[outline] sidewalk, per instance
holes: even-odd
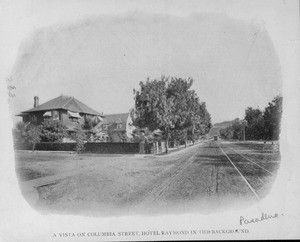
[[[156,154],[152,154],[152,156],[170,156],[174,154],[177,154],[190,149],[190,148],[195,147],[198,145],[200,145],[206,143],[206,140],[202,140],[198,142],[193,145],[193,144],[186,145],[188,146],[186,148],[185,145],[178,146],[180,147],[178,148],[169,148],[169,152],[168,153],[164,152],[163,152]]]

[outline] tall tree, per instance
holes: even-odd
[[[243,136],[243,126],[242,121],[241,123],[239,119],[237,119],[233,122],[232,127],[233,133],[233,137],[232,137],[233,139],[242,140]]]
[[[265,139],[264,128],[264,123],[263,112],[259,109],[255,109],[251,107],[248,107],[245,112],[245,121],[247,122],[246,133],[246,139],[249,140],[256,140]]]
[[[180,138],[184,137],[186,140],[188,130],[192,130],[193,133],[200,128],[201,124],[209,124],[209,115],[204,105],[199,103],[199,99],[195,91],[190,89],[193,83],[193,78],[186,79],[171,77],[163,77],[159,80],[150,80],[149,77],[145,83],[141,82],[139,91],[134,90],[135,100],[135,108],[132,114],[133,124],[141,128],[147,128],[151,131],[158,129],[164,132],[164,134],[166,141],[166,150],[168,153],[168,142],[170,137],[175,137],[180,133]],[[206,111],[207,118],[205,123],[203,117],[206,115],[202,113]]]
[[[263,116],[265,125],[264,126],[264,130],[266,139],[269,140],[279,140],[282,111],[282,104],[283,98],[280,96],[276,96],[268,105],[265,109]]]
[[[200,113],[200,122],[198,119],[197,126],[197,130],[199,130],[201,135],[208,134],[212,126],[211,120],[211,116],[206,107],[206,103],[204,102],[203,101],[200,105],[200,110],[197,112]]]
[[[264,111],[250,107],[245,110],[245,118],[243,119],[247,122],[246,129],[246,140],[278,140],[280,133],[280,128],[282,112],[282,104],[283,98],[280,96],[276,96],[267,106]],[[240,124],[236,123],[224,129],[220,130],[220,134],[222,138],[233,139],[239,138],[241,134],[241,129],[244,127]]]
[[[168,78],[162,76],[161,80],[156,80],[150,81],[149,77],[145,83],[140,82],[140,91],[134,90],[135,100],[135,108],[132,113],[133,113],[133,124],[141,128],[149,128],[150,131],[155,131],[153,130],[159,129],[164,132],[166,140],[166,150],[168,153],[168,142],[171,128],[173,128],[175,124],[176,118],[173,114],[174,97],[167,97]]]

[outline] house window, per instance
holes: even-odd
[[[31,118],[31,122],[32,122],[36,123],[37,121],[37,116],[36,115],[32,115]]]
[[[50,111],[48,111],[43,114],[43,119],[46,120],[50,120],[52,116],[52,112]]]
[[[122,124],[120,123],[117,124],[117,129],[121,129],[122,128]]]
[[[78,120],[78,118],[69,117],[71,118],[69,119],[73,122],[77,122]]]
[[[59,111],[54,110],[53,112],[52,110],[53,116],[53,120],[59,120]]]
[[[79,114],[79,113],[68,111],[69,117],[69,119],[73,122],[78,122],[81,117]]]

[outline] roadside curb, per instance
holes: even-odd
[[[169,150],[169,152],[167,153],[163,152],[158,154],[152,154],[152,156],[160,157],[164,157],[169,156],[180,153],[181,152],[185,151],[193,147],[195,147],[199,145],[205,144],[207,142],[205,141],[200,141],[200,142],[193,144],[195,145],[190,145],[186,147],[182,147],[178,149]]]

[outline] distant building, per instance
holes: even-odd
[[[28,123],[28,122],[33,123],[38,125],[47,120],[60,120],[63,124],[67,126],[68,131],[73,131],[77,123],[83,123],[85,119],[93,118],[94,119],[99,119],[99,121],[103,120],[104,115],[94,110],[78,100],[73,97],[65,96],[62,95],[49,101],[39,105],[39,97],[35,96],[34,99],[34,107],[17,115],[23,117],[23,122]]]
[[[132,140],[132,135],[133,131],[135,128],[132,124],[132,120],[130,114],[131,113],[121,113],[119,114],[115,114],[105,115],[104,120],[95,127],[96,129],[98,125],[98,129],[107,134],[110,142],[127,142]]]

